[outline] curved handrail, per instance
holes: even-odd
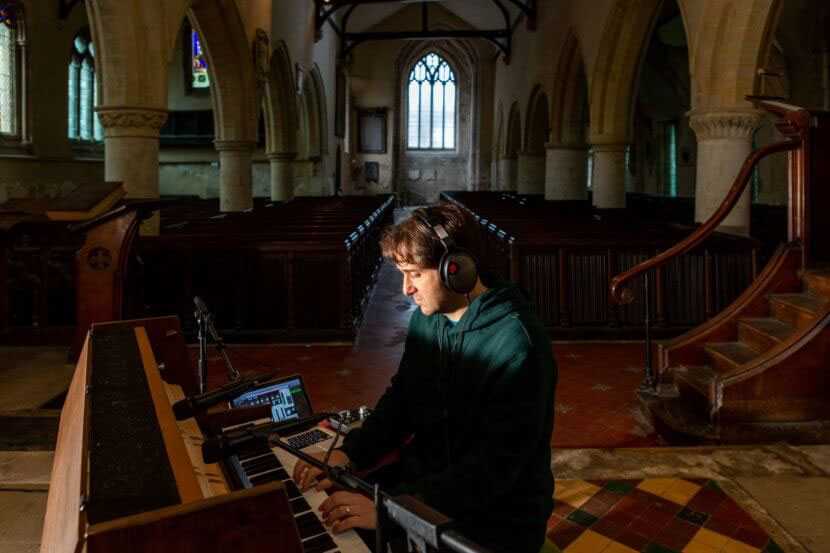
[[[635,298],[631,289],[622,285],[643,273],[666,263],[673,258],[683,254],[698,246],[710,235],[732,210],[747,186],[754,168],[761,159],[775,153],[797,149],[802,144],[800,139],[789,139],[784,141],[768,145],[753,152],[744,162],[729,192],[715,213],[691,234],[681,242],[654,257],[643,262],[623,273],[612,278],[610,285],[611,299],[619,304],[628,304]]]

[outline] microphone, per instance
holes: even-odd
[[[193,301],[195,305],[198,312],[204,315],[210,315],[209,310],[204,302],[199,296],[195,296]]]
[[[274,373],[263,376],[261,375],[246,377],[236,381],[227,384],[213,391],[193,395],[174,403],[172,407],[176,420],[182,420],[192,417],[195,413],[208,408],[223,401],[232,399],[274,377]]]
[[[224,432],[203,442],[202,449],[203,461],[208,465],[235,454],[247,447],[258,443],[267,442],[271,435],[284,430],[313,423],[318,423],[331,413],[321,413],[305,417],[278,422],[267,423]]]

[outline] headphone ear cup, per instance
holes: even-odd
[[[455,249],[444,254],[439,263],[439,272],[442,282],[447,288],[456,293],[462,294],[466,294],[472,291],[478,279],[478,272],[476,260],[471,254],[463,250]]]

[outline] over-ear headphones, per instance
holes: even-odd
[[[478,271],[476,259],[469,251],[456,246],[454,241],[442,224],[432,217],[427,208],[413,212],[417,218],[432,230],[442,244],[444,251],[438,265],[438,271],[442,284],[451,291],[461,294],[469,294],[473,289],[478,279]]]

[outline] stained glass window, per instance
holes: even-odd
[[[670,197],[676,197],[678,193],[677,186],[677,124],[672,122],[666,125],[666,182],[665,189]]]
[[[455,148],[456,132],[456,99],[457,87],[454,73],[448,63],[436,53],[429,53],[416,63],[410,74],[408,88],[408,148],[416,149],[451,150]]]
[[[0,23],[0,134],[17,134],[17,106],[16,83],[16,34],[11,22],[7,23]]]
[[[206,59],[198,33],[194,30],[191,30],[191,84],[193,89],[204,89],[209,88],[210,84]]]

